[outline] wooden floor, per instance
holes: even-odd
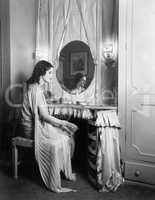
[[[155,200],[155,190],[150,188],[146,188],[141,186],[127,185],[125,184],[119,187],[115,193],[111,192],[107,193],[100,193],[88,182],[87,177],[83,175],[80,171],[76,170],[77,174],[77,182],[72,182],[62,179],[62,185],[68,187],[72,188],[77,189],[77,193],[70,193],[56,194],[46,189],[41,179],[36,165],[25,165],[20,167],[19,172],[19,178],[16,182],[11,176],[11,171],[9,163],[5,161],[0,161],[0,200]]]

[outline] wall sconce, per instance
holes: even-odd
[[[113,44],[111,43],[106,43],[103,48],[103,55],[105,60],[113,58]]]
[[[114,54],[114,47],[112,43],[106,43],[103,48],[103,54],[104,62],[107,67],[115,67],[116,65],[116,58]]]

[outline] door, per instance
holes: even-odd
[[[119,115],[122,126],[122,129],[120,137],[123,152],[122,156],[125,162],[125,178],[131,180],[151,184],[155,184],[155,31],[154,27],[155,13],[155,1],[153,0],[145,1],[147,0],[120,0],[119,9],[119,42],[120,40],[119,49],[119,111]]]

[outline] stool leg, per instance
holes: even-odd
[[[12,160],[13,174],[14,179],[18,179],[18,150],[16,146],[13,146],[12,149]]]

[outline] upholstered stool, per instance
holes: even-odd
[[[34,147],[34,141],[32,139],[28,139],[23,137],[17,136],[18,137],[14,137],[12,140],[12,163],[13,175],[14,179],[18,179],[18,166],[20,163],[19,158],[17,157],[19,157],[18,153],[19,155],[19,147],[32,148]]]

